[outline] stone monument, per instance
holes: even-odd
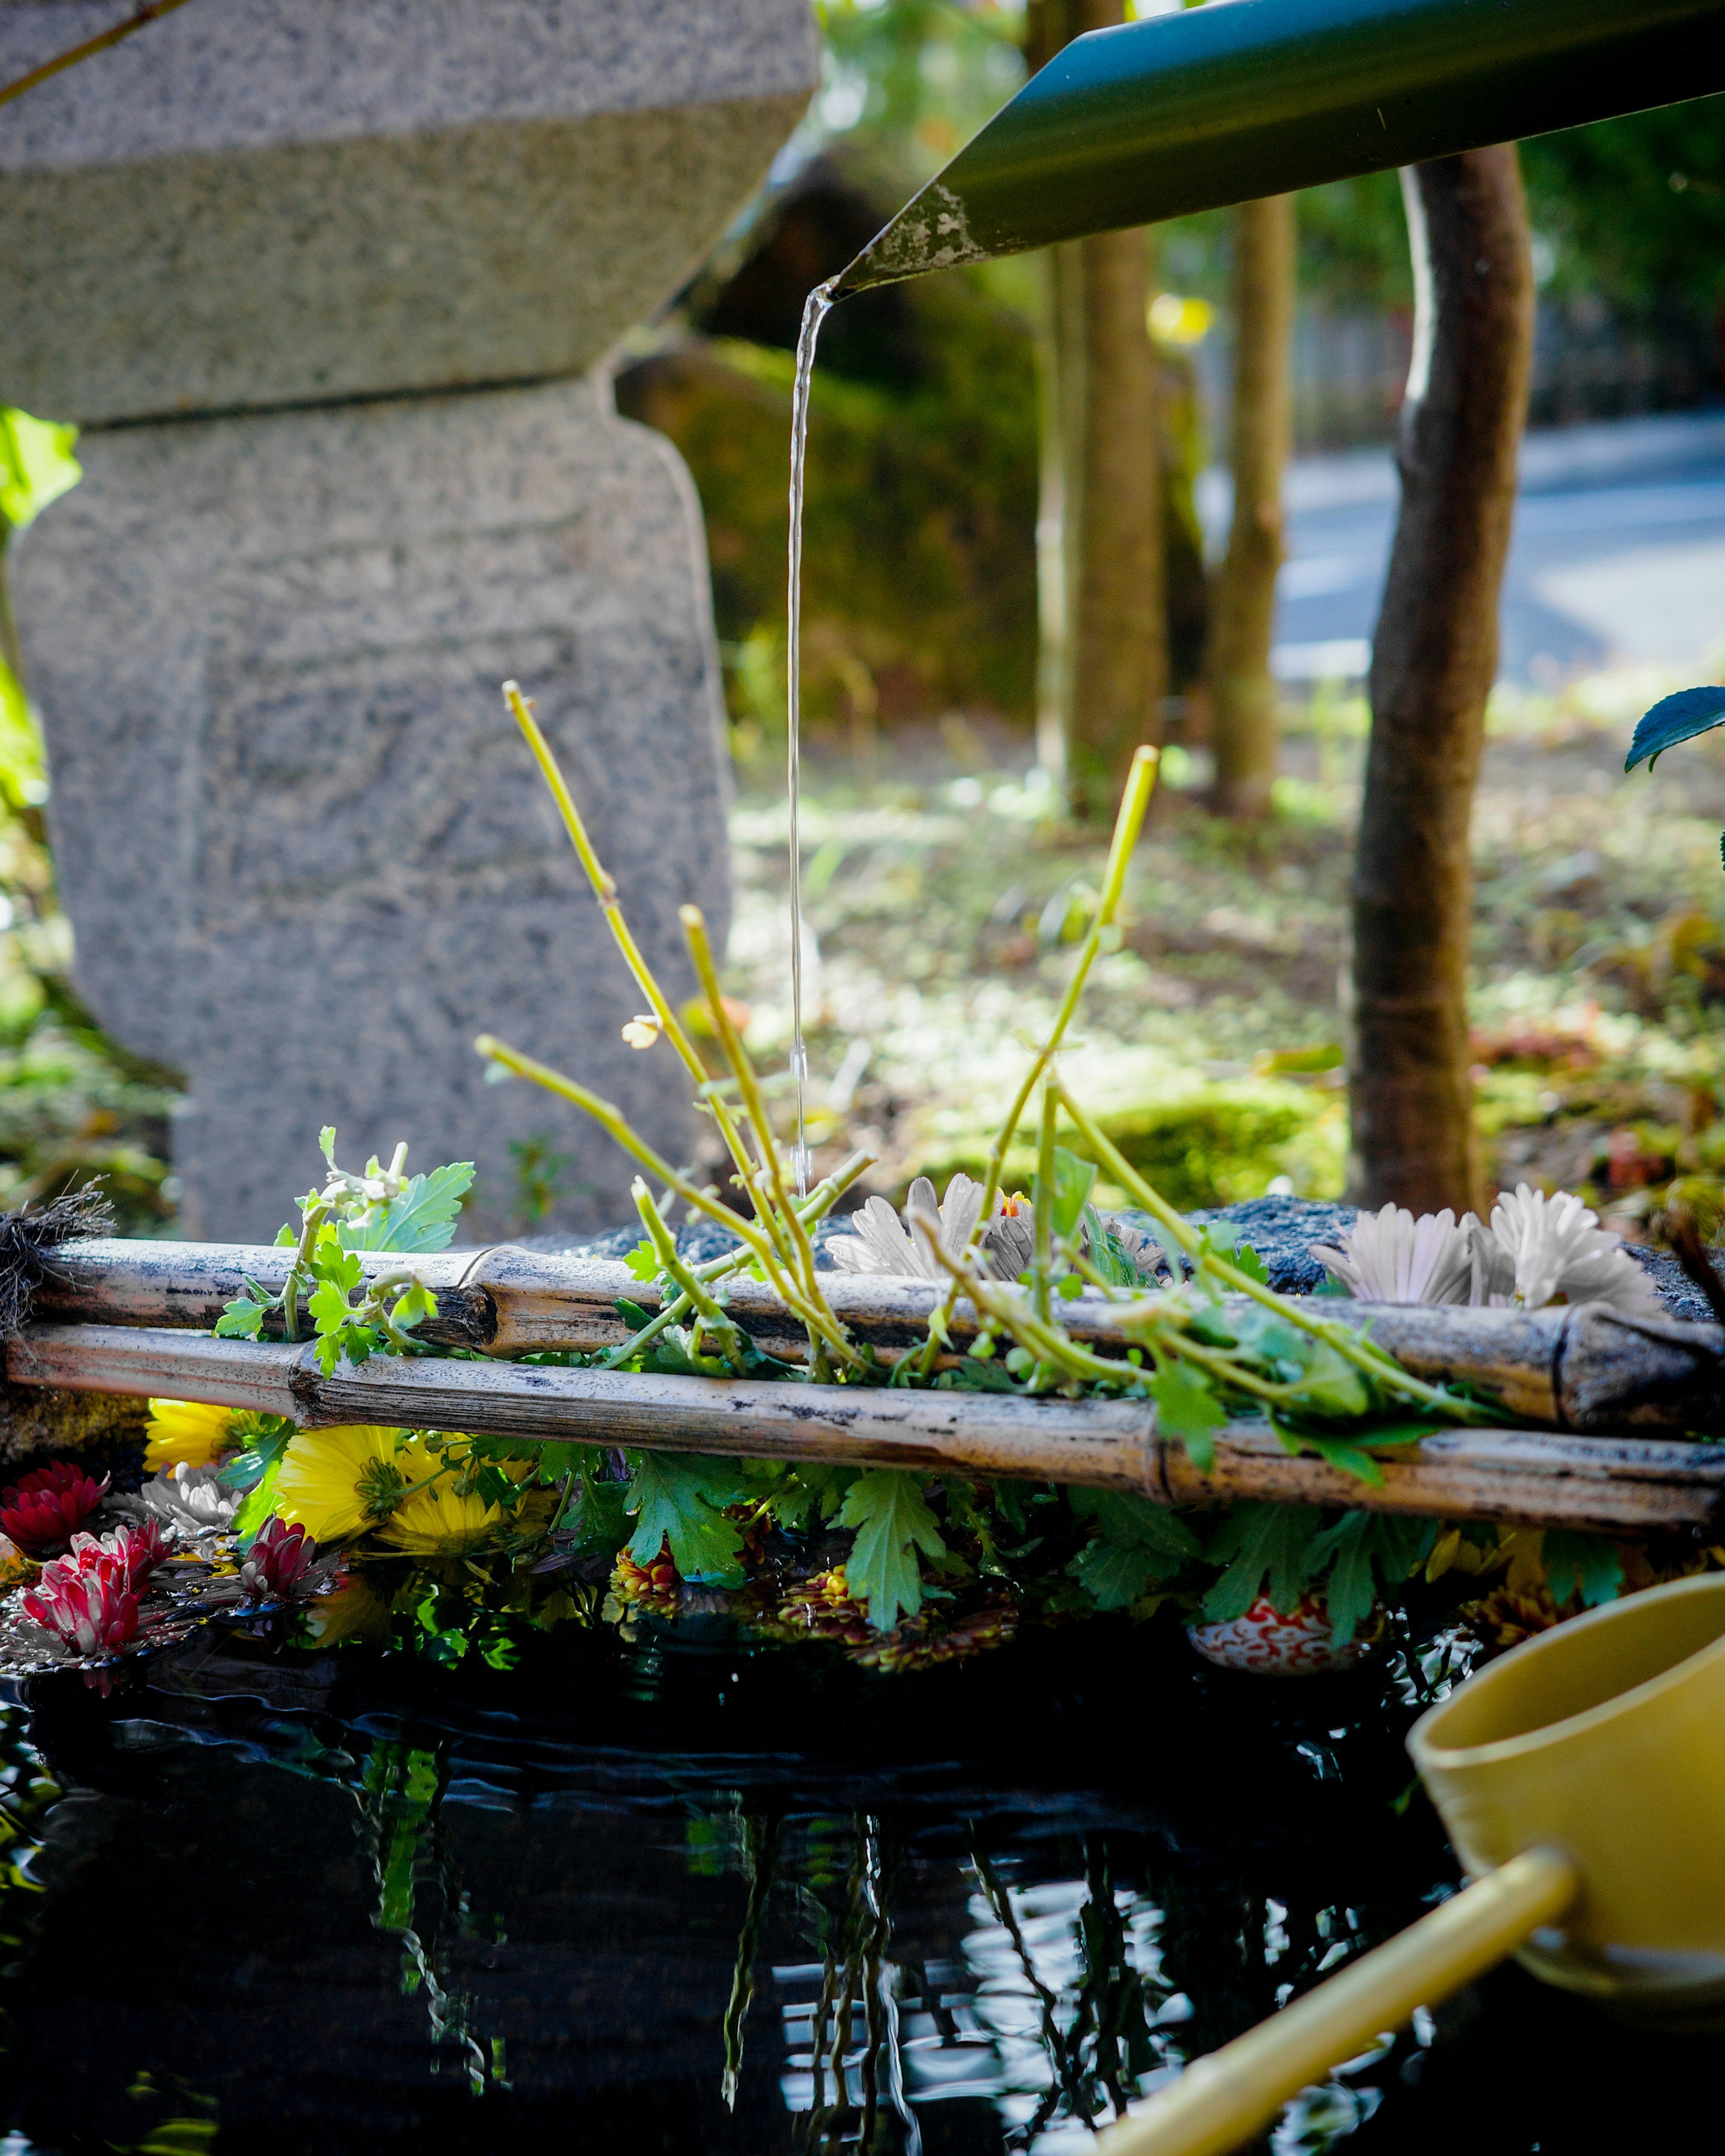
[[[490,1029],[622,1102],[663,1152],[686,1158],[695,1135],[681,1066],[619,1040],[639,1003],[498,693],[512,675],[534,696],[653,963],[687,993],[675,908],[695,899],[722,932],[728,913],[722,713],[698,504],[670,444],[614,414],[603,356],[711,247],[797,123],[818,73],[809,0],[197,0],[0,111],[0,402],[81,424],[85,478],[18,544],[13,596],[50,756],[52,833],[82,993],[116,1038],[187,1075],[173,1147],[187,1233],[228,1240],[269,1235],[316,1173],[318,1127],[335,1122],[347,1160],[409,1138],[417,1165],[471,1156],[480,1166],[471,1232],[504,1233],[514,1203],[512,1144],[542,1136],[572,1159],[554,1220],[578,1227],[625,1212],[630,1167],[610,1142],[534,1088],[485,1086],[470,1039]],[[112,0],[0,0],[0,80],[109,25]]]

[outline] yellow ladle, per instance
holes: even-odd
[[[1235,2041],[1197,2061],[1144,2107],[1100,2136],[1098,2156],[1223,2156],[1264,2130],[1289,2098],[1513,1953],[1541,1979],[1666,2026],[1713,2025],[1725,1999],[1725,1573],[1669,1584],[1595,1610],[1519,1646],[1470,1680],[1414,1725],[1408,1747],[1472,1883],[1410,1928]]]

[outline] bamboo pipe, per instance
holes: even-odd
[[[1725,1448],[1671,1441],[1597,1440],[1531,1431],[1449,1430],[1384,1456],[1382,1487],[1373,1487],[1316,1458],[1292,1457],[1262,1424],[1232,1424],[1219,1432],[1213,1469],[1200,1474],[1178,1440],[1161,1438],[1148,1404],[670,1377],[482,1361],[382,1358],[323,1377],[311,1345],[259,1344],[149,1327],[34,1325],[8,1344],[8,1375],[14,1384],[193,1399],[290,1417],[304,1428],[370,1424],[685,1451],[1045,1480],[1134,1492],[1163,1505],[1189,1507],[1248,1498],[1632,1534],[1679,1530],[1710,1540],[1725,1523]]]
[[[1630,1317],[1600,1304],[1528,1312],[1363,1304],[1327,1297],[1317,1306],[1327,1318],[1363,1326],[1413,1374],[1430,1382],[1467,1382],[1493,1395],[1517,1420],[1586,1434],[1639,1430],[1725,1430],[1725,1327],[1671,1319]],[[614,1308],[619,1296],[656,1312],[660,1291],[637,1281],[623,1264],[498,1246],[477,1251],[449,1251],[408,1260],[439,1299],[439,1314],[420,1329],[429,1342],[506,1356],[558,1348],[591,1353],[620,1345],[630,1332]],[[97,1239],[64,1245],[54,1255],[57,1276],[36,1293],[36,1313],[61,1322],[210,1329],[248,1275],[271,1291],[280,1287],[291,1253],[282,1248]],[[886,1357],[922,1343],[942,1286],[888,1276],[824,1275],[829,1305],[856,1337]],[[729,1312],[765,1349],[790,1361],[804,1358],[807,1344],[765,1284],[740,1276],[727,1284]],[[1061,1320],[1075,1338],[1096,1345],[1123,1344],[1117,1305],[1091,1293],[1061,1306]],[[976,1333],[975,1312],[961,1303],[951,1333],[961,1352]],[[401,1267],[398,1255],[368,1253],[361,1260],[372,1274]]]
[[[1047,64],[938,172],[840,275],[838,294],[965,263],[1409,164],[1709,93],[1725,85],[1725,8],[1711,0],[1235,0],[1235,5],[1180,10],[1078,37]]]

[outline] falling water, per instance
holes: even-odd
[[[804,475],[809,395],[815,349],[822,323],[832,305],[836,277],[814,288],[807,296],[798,336],[790,448],[788,606],[788,788],[793,1031],[790,1068],[794,1086],[795,1136],[793,1168],[798,1196],[806,1194],[811,1163],[805,1133],[808,1060],[803,1027],[800,836],[801,578]]]

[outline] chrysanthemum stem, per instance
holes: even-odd
[[[978,1247],[992,1219],[1007,1152],[1035,1086],[1046,1075],[1076,1011],[1085,985],[1122,896],[1127,872],[1153,792],[1159,762],[1159,749],[1145,744],[1135,752],[1117,815],[1097,910],[1078,957],[1047,1040],[1034,1057],[992,1144],[987,1160],[980,1209],[965,1255]],[[922,1375],[931,1371],[958,1296],[956,1282],[931,1330],[918,1364]]]
[[[680,1256],[672,1234],[664,1220],[644,1181],[636,1178],[631,1194],[663,1270],[674,1281],[707,1327],[721,1342],[721,1353],[733,1370],[740,1373],[743,1366],[744,1342],[738,1327]]]
[[[1313,1318],[1293,1303],[1204,1247],[1203,1237],[1142,1178],[1061,1086],[1054,1085],[1060,1104],[1102,1168],[1169,1231],[1205,1272],[1332,1348],[1346,1360],[1387,1389],[1457,1423],[1488,1424],[1505,1418],[1483,1404],[1465,1400],[1414,1378],[1385,1353],[1345,1327]]]
[[[1053,1259],[1053,1211],[1055,1168],[1055,1099],[1050,1089],[1045,1088],[1039,1137],[1038,1163],[1033,1202],[1033,1290],[1036,1315],[1045,1324],[1049,1321]]]
[[[503,684],[503,694],[558,808],[572,844],[624,960],[665,1034],[698,1085],[704,1085],[709,1075],[696,1050],[636,943],[622,909],[615,882],[599,860],[557,757],[538,724],[531,704],[513,680]],[[746,1173],[749,1162],[727,1105],[714,1098],[709,1101],[716,1124],[738,1169]]]
[[[619,1109],[576,1081],[485,1034],[475,1040],[475,1053],[567,1100],[587,1113],[660,1183],[669,1188],[686,1204],[715,1219],[738,1235],[760,1264],[768,1285],[804,1324],[820,1332],[845,1364],[861,1372],[867,1365],[824,1303],[812,1306],[784,1270],[773,1242],[757,1222],[744,1219],[665,1161],[633,1128]]]

